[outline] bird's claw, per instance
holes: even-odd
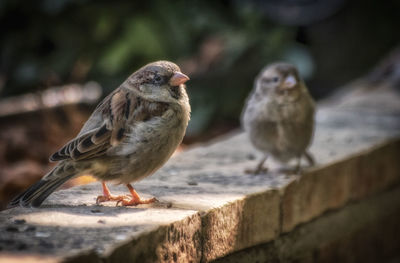
[[[103,202],[112,201],[118,201],[118,202],[124,199],[126,197],[124,196],[111,196],[111,195],[109,196],[101,195],[96,198],[96,204],[98,205]]]
[[[150,199],[143,199],[145,200],[139,199],[140,200],[133,198],[127,199],[129,198],[118,200],[116,204],[117,207],[120,203],[123,206],[136,206],[140,204],[148,204],[156,202],[158,202],[158,200],[154,197]]]

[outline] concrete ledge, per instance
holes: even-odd
[[[208,145],[198,146],[174,157],[156,174],[136,184],[137,189],[144,197],[154,195],[162,202],[151,205],[143,205],[136,207],[115,207],[113,202],[98,207],[94,202],[101,189],[99,184],[90,184],[56,192],[38,209],[26,209],[18,208],[2,211],[0,215],[0,259],[32,261],[42,259],[51,262],[207,262],[219,259],[230,260],[228,255],[239,251],[261,247],[281,256],[283,247],[268,244],[285,244],[295,251],[297,246],[296,239],[304,230],[310,235],[318,235],[319,224],[324,224],[326,216],[331,213],[340,213],[331,222],[339,225],[344,224],[359,212],[368,215],[368,208],[357,210],[357,205],[369,204],[369,200],[376,200],[383,196],[391,196],[376,202],[376,220],[362,221],[362,215],[354,229],[362,229],[375,222],[393,221],[393,216],[383,212],[389,209],[394,212],[399,209],[398,190],[389,191],[400,185],[400,115],[377,111],[366,114],[358,107],[344,108],[333,105],[320,105],[317,116],[317,125],[315,137],[311,150],[318,164],[312,168],[304,168],[302,177],[280,173],[275,164],[271,164],[271,173],[258,176],[243,174],[244,169],[255,165],[257,156],[244,134],[238,132]],[[330,244],[339,238],[327,234],[326,247],[318,246],[321,260],[340,250],[340,244],[333,251]],[[126,188],[119,186],[110,186],[113,193],[126,193]],[[308,238],[300,239],[301,245],[307,246]],[[343,211],[347,216],[339,216]]]
[[[216,261],[221,263],[246,262],[367,262],[398,262],[398,255],[400,248],[400,224],[398,224],[400,216],[400,186],[387,192],[366,198],[360,202],[352,203],[339,210],[334,210],[325,214],[316,220],[311,221],[302,225],[285,235],[281,236],[273,241],[246,249],[229,255]]]
[[[235,251],[257,244],[263,243],[271,240],[275,238],[279,235],[280,227],[280,214],[279,205],[280,199],[278,191],[270,190],[270,191],[249,195],[245,198],[228,204],[222,207],[213,209],[203,213],[202,219],[203,239],[203,260],[208,261],[216,259],[222,255],[226,255]]]
[[[282,232],[288,232],[301,223],[307,222],[328,210],[335,209],[343,206],[350,201],[359,200],[369,195],[382,191],[390,186],[397,185],[400,180],[400,163],[397,159],[400,155],[400,140],[391,140],[386,142],[372,147],[356,155],[349,156],[348,159],[339,161],[325,166],[314,169],[304,175],[297,181],[292,182],[285,188],[282,200]]]

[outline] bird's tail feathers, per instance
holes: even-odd
[[[28,207],[39,207],[46,198],[59,187],[64,183],[70,179],[76,176],[74,169],[65,169],[64,165],[62,164],[57,166],[39,181],[30,187],[25,191],[16,197],[9,203],[8,208],[19,206]]]

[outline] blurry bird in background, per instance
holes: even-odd
[[[65,182],[72,178],[85,174],[91,174],[102,181],[103,195],[97,197],[96,202],[116,201],[124,206],[150,203],[155,202],[155,198],[145,200],[141,199],[130,183],[137,181],[152,174],[162,166],[170,157],[183,139],[190,116],[190,106],[184,83],[190,79],[180,71],[179,66],[167,61],[159,61],[147,65],[132,74],[120,87],[115,90],[100,103],[85,124],[78,135],[50,157],[50,161],[59,161],[58,165],[38,182],[12,200],[8,207],[21,205],[37,207],[54,191]],[[104,181],[113,181],[127,185],[131,195],[112,196]]]
[[[308,91],[295,66],[285,63],[275,63],[264,68],[255,80],[255,85],[247,101],[242,114],[242,124],[250,139],[255,148],[262,152],[264,156],[254,170],[246,170],[247,173],[257,174],[268,171],[263,165],[269,156],[283,163],[288,163],[292,158],[297,158],[297,164],[295,171],[299,173],[301,157],[305,157],[311,166],[314,164],[313,158],[307,150],[312,138],[314,127],[314,117],[315,109],[314,102]]]

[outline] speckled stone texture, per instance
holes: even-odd
[[[301,175],[286,174],[277,164],[269,162],[270,170],[268,174],[255,176],[243,173],[245,169],[256,165],[259,155],[251,146],[246,135],[238,131],[206,145],[197,146],[175,156],[157,173],[136,184],[136,188],[143,197],[156,196],[160,202],[150,205],[140,205],[136,207],[115,207],[115,203],[94,204],[96,196],[101,193],[100,183],[94,183],[56,192],[38,209],[16,208],[0,212],[0,259],[34,262],[40,259],[52,262],[206,262],[218,259],[241,250],[262,245],[290,236],[310,222],[318,222],[326,217],[326,213],[349,209],[353,203],[362,202],[395,188],[400,183],[400,110],[394,107],[389,110],[365,110],[361,104],[344,103],[336,98],[341,103],[323,102],[318,107],[316,131],[311,150],[318,164],[313,168],[304,167]],[[128,192],[123,186],[111,186],[112,193],[119,194]],[[333,253],[327,245],[322,258]],[[387,201],[386,205],[393,208],[399,203]],[[399,97],[391,96],[392,100],[400,101]],[[342,220],[350,220],[348,216]]]

